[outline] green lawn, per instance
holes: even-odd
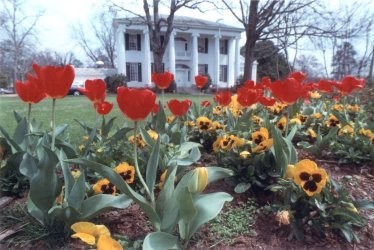
[[[94,124],[96,113],[92,106],[91,102],[84,96],[68,96],[63,99],[56,102],[56,125],[69,124],[68,135],[72,143],[75,144],[79,142],[81,137],[83,134],[83,130],[78,123],[73,120],[76,119],[86,123],[91,126]],[[27,116],[27,109],[28,105],[24,103],[16,96],[8,96],[4,95],[0,97],[0,125],[6,129],[9,134],[13,134],[16,123],[13,115],[13,111],[16,111],[23,116]],[[33,104],[31,116],[43,124],[46,129],[49,129],[51,114],[52,99],[46,99],[34,106]],[[212,95],[197,95],[175,94],[165,94],[165,101],[172,99],[176,99],[183,100],[187,98],[199,103],[203,100],[208,100],[212,101]],[[111,113],[105,117],[108,119],[115,116],[117,117],[115,125],[119,127],[126,121],[116,102],[116,95],[108,95],[107,100],[114,103],[114,107]]]

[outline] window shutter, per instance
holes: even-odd
[[[228,74],[227,70],[228,68],[226,64],[224,67],[224,82],[227,82],[227,72]]]
[[[138,81],[141,82],[142,80],[142,68],[141,63],[138,63]]]
[[[137,50],[140,51],[141,51],[141,35],[139,34],[137,34]]]
[[[130,64],[128,63],[126,63],[126,77],[127,81],[131,81],[130,72]]]
[[[208,64],[203,65],[205,66],[205,74],[208,75]]]
[[[226,38],[225,43],[224,54],[228,54],[228,41]]]
[[[207,37],[206,39],[205,37],[205,53],[208,53],[208,42],[209,42]]]
[[[125,33],[125,49],[128,50],[129,50],[129,34],[127,33]]]

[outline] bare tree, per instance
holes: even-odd
[[[147,25],[149,31],[150,39],[150,43],[153,54],[154,60],[154,70],[157,72],[163,72],[162,62],[166,49],[168,45],[170,36],[173,29],[173,25],[175,13],[182,8],[199,9],[200,4],[207,1],[199,0],[175,0],[165,1],[155,0],[151,1],[143,0],[143,6],[144,14],[140,14],[136,12],[132,9],[124,6],[113,3],[112,2],[112,6],[121,10],[128,14],[139,18],[143,23]],[[169,11],[168,15],[162,17],[159,12],[160,4],[168,7]],[[163,35],[164,39],[161,39],[161,35]]]
[[[32,49],[32,44],[36,39],[35,32],[37,23],[42,14],[42,11],[33,16],[26,16],[22,15],[22,8],[25,1],[23,0],[1,0],[1,4],[3,8],[2,17],[2,21],[3,23],[0,28],[1,39],[0,42],[1,51],[3,51],[8,65],[10,65],[13,81],[16,79],[22,79],[25,72],[27,72],[29,68],[27,57],[27,55]]]
[[[74,35],[74,39],[78,42],[79,46],[83,49],[85,53],[91,60],[94,64],[98,61],[103,61],[106,66],[111,68],[115,67],[114,61],[115,43],[115,37],[114,30],[112,24],[112,19],[115,18],[115,13],[110,11],[103,11],[96,16],[90,24],[90,27],[87,29],[81,24],[76,25],[73,29]],[[87,34],[91,34],[91,36],[87,36]]]
[[[291,45],[296,44],[303,36],[310,36],[323,35],[331,30],[330,28],[320,28],[316,18],[312,19],[305,13],[313,13],[314,15],[320,15],[322,9],[319,6],[320,3],[317,4],[317,0],[297,0],[289,1],[267,0],[262,1],[258,0],[249,1],[241,0],[220,0],[223,5],[216,5],[220,10],[224,9],[229,10],[234,17],[242,24],[246,31],[245,56],[244,75],[244,79],[250,79],[252,70],[254,47],[257,41],[273,39],[278,40],[278,46],[283,47],[286,57],[288,57],[288,53],[286,49]]]

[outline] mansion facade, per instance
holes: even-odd
[[[174,27],[163,60],[163,68],[174,74],[177,88],[191,88],[194,83],[194,76],[200,74],[209,74],[212,80],[212,84],[216,85],[221,88],[234,86],[236,79],[243,73],[243,64],[244,60],[240,53],[240,39],[243,29],[214,22],[188,17],[175,16],[174,21]],[[128,86],[133,87],[148,87],[152,85],[151,80],[151,73],[153,69],[153,54],[151,50],[148,27],[140,18],[123,18],[114,20],[114,24],[116,29],[117,59],[117,72],[126,75],[128,80]],[[257,73],[254,68],[254,75]],[[160,37],[162,42],[163,36]]]

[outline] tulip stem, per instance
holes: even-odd
[[[288,106],[287,105],[286,112],[286,117],[285,132],[285,137],[287,137],[289,128],[289,123],[290,113],[289,115],[290,111],[290,107]]]
[[[135,120],[134,125],[134,162],[136,173],[145,190],[151,201],[153,206],[155,207],[154,200],[153,196],[152,196],[150,191],[146,183],[143,178],[139,168],[138,160],[137,155],[137,134],[138,124]]]
[[[28,105],[28,114],[27,118],[28,124],[28,134],[30,133],[31,129],[31,119],[30,121],[31,115],[31,111],[32,105],[30,102]]]
[[[55,110],[56,100],[57,99],[53,98],[52,105],[52,119],[51,123],[52,133],[52,141],[51,150],[54,151],[55,151]]]
[[[162,99],[162,103],[163,107],[165,104],[165,100],[164,91],[166,90],[162,89],[161,91]]]

